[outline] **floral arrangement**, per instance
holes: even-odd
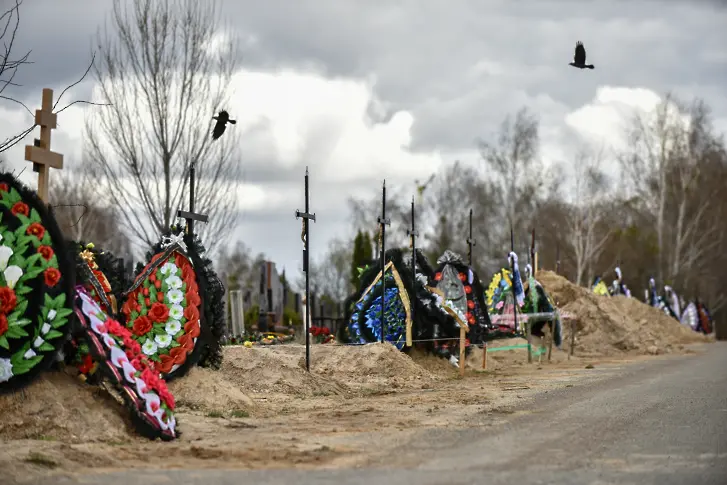
[[[192,238],[189,234],[184,234],[184,224],[178,224],[172,226],[166,233],[161,236],[160,240],[147,256],[147,260],[151,260],[153,255],[163,252],[171,242],[177,242],[193,265],[197,279],[199,293],[202,298],[201,315],[201,337],[194,346],[199,348],[199,355],[188,355],[187,360],[193,358],[199,366],[219,369],[222,364],[222,356],[221,343],[227,331],[227,318],[225,308],[225,287],[215,271],[211,260],[205,256],[206,250],[200,238],[196,233]],[[140,267],[138,272],[144,271]],[[181,369],[175,372],[184,371]]]
[[[463,284],[464,291],[467,298],[467,312],[465,313],[455,309],[453,304],[450,299],[443,301],[439,304],[455,311],[460,320],[470,325],[474,324],[476,320],[473,313],[475,306],[475,302],[472,296],[472,286],[467,283],[467,275],[462,272],[458,272],[458,278]],[[435,273],[434,280],[438,282],[442,281],[442,272],[440,271]]]
[[[189,356],[194,350],[201,331],[201,314],[202,304],[195,269],[189,259],[178,248],[155,255],[137,279],[123,306],[122,311],[133,338],[141,346],[141,350],[154,364],[155,368],[167,378],[185,364]]]
[[[69,308],[73,271],[67,256],[62,235],[56,223],[36,194],[20,184],[11,174],[0,174],[0,391],[25,385],[54,361],[70,330],[68,317],[72,312]]]
[[[512,286],[511,274],[508,269],[502,268],[499,272],[495,273],[486,292],[486,302],[489,309],[493,310],[496,304],[500,302],[504,290]]]
[[[77,299],[76,313],[85,331],[88,340],[90,353],[103,369],[106,375],[120,391],[132,411],[132,417],[140,433],[150,438],[174,439],[177,435],[174,412],[175,404],[174,399],[153,363],[149,361],[143,353],[141,346],[126,327],[107,315],[89,293],[79,285],[76,290]]]
[[[311,326],[309,329],[309,333],[315,338],[315,342],[320,344],[324,344],[334,342],[335,338],[327,327],[323,327]]]

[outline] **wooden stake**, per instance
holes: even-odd
[[[482,368],[483,370],[487,370],[487,342],[484,342],[483,345],[483,351]]]
[[[550,335],[548,351],[547,360],[550,364],[551,360],[551,357],[554,340],[554,324],[552,325],[550,329],[549,335]]]
[[[571,334],[571,339],[569,351],[568,360],[570,360],[570,357],[574,355],[575,339],[575,329],[576,327],[575,320],[571,320],[571,326],[570,324]]]
[[[465,356],[466,330],[464,324],[460,324],[460,339],[459,362],[459,375],[464,378],[465,372],[465,367],[466,363],[465,360]]]
[[[37,192],[42,201],[48,204],[49,174],[50,168],[63,169],[63,155],[51,151],[51,130],[56,128],[57,124],[57,115],[52,112],[53,104],[53,89],[44,88],[42,92],[42,102],[41,109],[35,111],[35,124],[41,127],[40,134],[40,140],[36,140],[35,145],[25,145],[25,160],[33,163],[33,170],[38,173],[38,187]]]

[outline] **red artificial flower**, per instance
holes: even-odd
[[[138,336],[142,336],[148,334],[152,329],[153,325],[149,317],[145,316],[139,316],[134,320],[133,325],[133,333]]]
[[[164,299],[164,293],[160,292],[158,292],[157,295],[157,300],[159,303],[163,303]]]
[[[199,322],[195,320],[196,321],[192,321],[185,323],[184,328],[185,332],[189,334],[191,338],[197,338],[200,334],[200,329]]]
[[[0,287],[0,314],[7,315],[16,307],[17,303],[17,298],[14,290],[8,287]]]
[[[195,281],[196,277],[196,275],[194,269],[191,265],[186,265],[182,267],[182,278],[186,283],[190,280]]]
[[[157,279],[158,280],[154,281],[154,285],[157,290],[160,290],[162,285],[161,281]]]
[[[5,183],[0,183],[0,191],[5,192],[9,192],[9,188],[7,184]]]
[[[169,373],[172,369],[174,365],[174,359],[168,355],[163,354],[159,356],[160,361],[154,364],[155,369],[159,372],[165,374]]]
[[[39,240],[43,238],[46,229],[39,223],[35,222],[30,224],[26,230],[26,234],[34,236],[38,238]]]
[[[137,371],[141,371],[143,368],[143,366],[141,361],[138,357],[132,360],[131,359],[131,364]]]
[[[147,314],[152,321],[156,323],[164,323],[168,320],[169,316],[169,308],[162,303],[155,302],[151,306]]]
[[[187,353],[186,349],[181,346],[173,348],[169,351],[169,356],[173,359],[174,363],[180,365],[185,362]]]
[[[467,277],[465,273],[459,273],[458,275],[459,279],[463,282],[466,281]]]
[[[82,362],[78,367],[79,372],[83,374],[88,374],[91,370],[93,367],[94,363],[92,358],[90,354],[86,354],[84,357]]]
[[[46,261],[50,261],[53,257],[54,253],[53,249],[50,246],[42,245],[40,247],[39,245],[37,252],[41,254],[41,255]]]
[[[469,324],[473,324],[475,323],[475,319],[471,314],[468,318],[468,322]]]
[[[148,297],[149,295],[149,289],[145,287],[142,289],[142,293],[144,297]]]
[[[9,328],[7,319],[5,315],[4,314],[0,314],[0,337],[6,333],[8,329]]]
[[[463,287],[466,294],[470,294],[472,291],[472,290],[471,286],[467,285]]]
[[[175,252],[175,257],[174,262],[178,268],[183,268],[186,266],[190,265],[188,260],[186,257],[179,253]]]
[[[328,336],[329,334],[330,336],[330,329],[326,327],[324,327],[323,330],[324,335]]]
[[[153,272],[149,277],[149,281],[153,283],[153,282],[157,281],[156,272]]]
[[[467,305],[468,308],[470,309],[474,309],[475,305],[474,301],[472,300],[468,300]]]
[[[172,412],[175,408],[175,401],[173,395],[166,389],[160,389],[158,393],[160,398],[165,404]]]
[[[121,325],[115,320],[108,318],[104,323],[107,329],[108,333],[110,333],[118,337],[121,329]]]
[[[151,306],[151,302],[149,298],[145,298],[144,301],[144,303],[145,307],[149,308]]]
[[[178,340],[180,347],[184,348],[187,352],[191,352],[194,348],[194,342],[191,336],[190,335],[185,333]]]
[[[199,315],[199,311],[196,306],[188,305],[184,310],[183,315],[185,319],[189,322],[195,323],[199,320],[200,316]]]
[[[11,213],[14,215],[22,214],[26,216],[29,216],[30,211],[28,205],[22,202],[16,202],[11,209]]]
[[[441,272],[437,272],[434,277],[435,281],[440,281],[442,277],[442,276]]]
[[[44,272],[44,278],[46,286],[50,287],[54,287],[59,282],[61,278],[61,274],[59,270],[51,267],[52,268],[47,268]]]

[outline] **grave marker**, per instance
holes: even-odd
[[[192,241],[194,237],[194,221],[198,221],[208,223],[209,219],[208,215],[205,214],[195,213],[195,163],[193,162],[190,166],[190,194],[189,211],[178,210],[176,215],[180,218],[184,218],[187,222],[186,231]]]
[[[381,342],[385,342],[385,293],[386,289],[385,280],[386,263],[385,248],[385,230],[386,226],[391,224],[390,219],[386,218],[386,194],[385,179],[382,186],[382,214],[376,219],[380,227],[381,266],[382,284],[382,294],[381,333]]]
[[[40,139],[34,139],[34,145],[25,145],[25,160],[33,163],[33,171],[38,173],[38,187],[37,192],[40,198],[44,203],[48,203],[48,198],[49,176],[50,168],[54,168],[59,170],[63,168],[63,155],[55,152],[51,151],[51,130],[57,128],[57,115],[52,112],[53,104],[53,89],[44,88],[42,92],[42,100],[41,109],[35,111],[35,124],[41,127],[40,134]]]
[[[309,202],[309,180],[308,167],[306,167],[304,181],[305,213],[296,209],[296,219],[302,219],[302,229],[301,238],[304,244],[303,257],[303,270],[305,273],[305,325],[306,351],[306,370],[310,373],[310,313],[312,306],[312,302],[310,298],[309,258],[309,221],[317,222],[315,213],[310,213]]]
[[[411,238],[412,258],[411,266],[412,274],[412,295],[410,295],[410,316],[411,322],[414,322],[415,316],[416,284],[417,279],[416,276],[416,238],[420,233],[416,230],[415,219],[415,206],[414,197],[413,195],[411,205],[411,228],[407,231],[407,235]],[[406,345],[411,348],[412,345],[412,338],[411,325],[407,326],[406,339]]]

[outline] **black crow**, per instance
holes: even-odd
[[[223,110],[219,112],[218,116],[212,118],[217,121],[213,129],[212,136],[213,140],[217,140],[224,132],[226,128],[226,123],[236,124],[236,121],[229,118],[229,113]]]
[[[594,65],[590,64],[585,64],[586,60],[586,51],[582,43],[583,42],[578,41],[576,45],[574,58],[574,62],[569,63],[569,65],[582,69],[588,68],[589,69],[594,69]]]

